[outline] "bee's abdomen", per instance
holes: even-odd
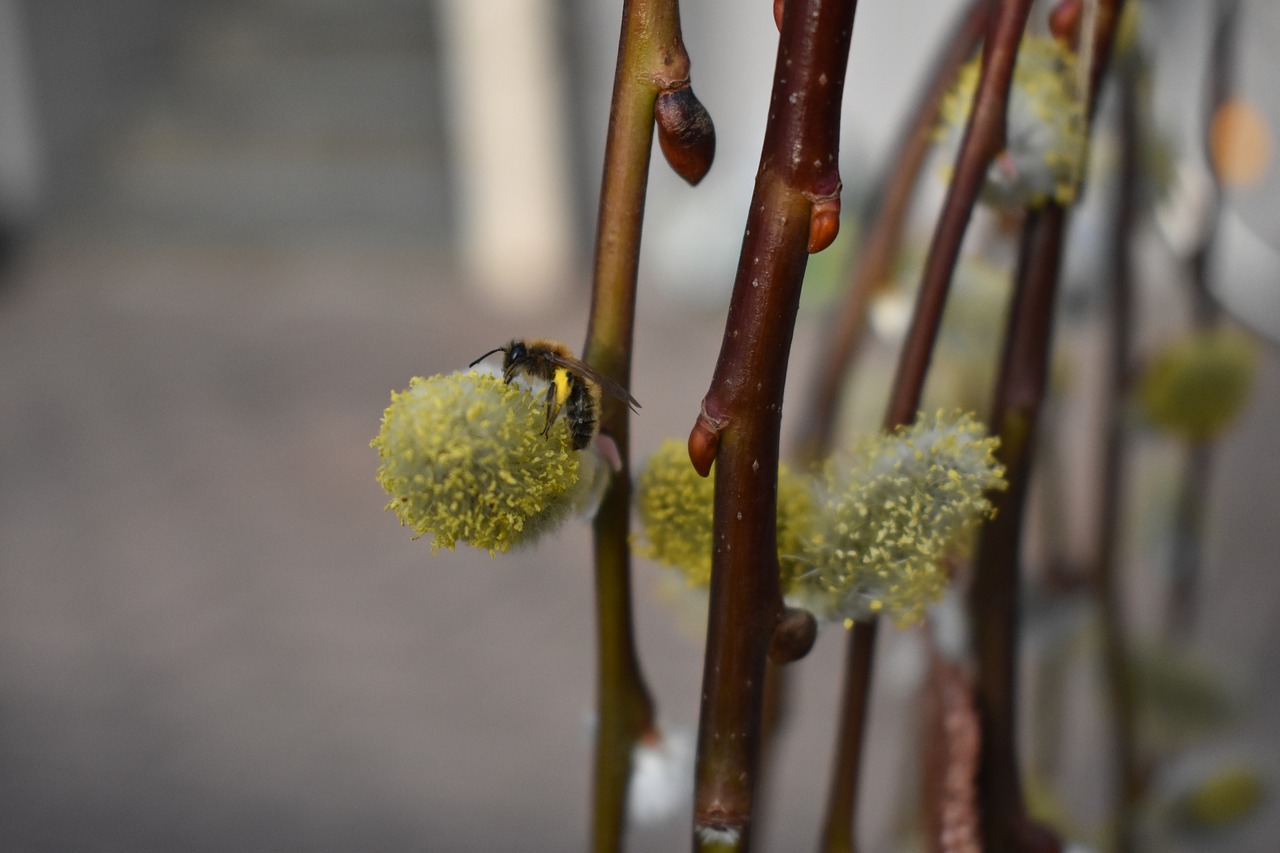
[[[574,381],[565,405],[568,427],[574,449],[581,450],[589,444],[596,431],[596,414],[594,402],[588,390],[581,381]]]

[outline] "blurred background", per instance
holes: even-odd
[[[189,0],[0,0],[0,849],[17,851],[282,850],[567,850],[585,847],[595,666],[586,525],[572,525],[535,549],[496,558],[468,549],[434,555],[385,513],[370,441],[390,393],[416,376],[454,369],[513,337],[550,336],[579,347],[585,333],[591,243],[621,4],[570,0]],[[1280,259],[1275,5],[1243,2],[1237,82],[1263,127],[1263,168],[1226,197],[1212,283],[1223,304],[1262,341],[1251,407],[1217,446],[1193,654],[1237,713],[1163,764],[1152,788],[1171,803],[1202,768],[1247,758],[1270,793],[1280,777],[1279,577]],[[632,441],[638,456],[688,429],[714,365],[765,119],[776,35],[768,4],[707,0],[682,10],[695,89],[718,125],[717,164],[694,190],[655,160],[647,214],[633,390],[644,406]],[[1186,176],[1141,233],[1141,348],[1186,325],[1179,236],[1200,220],[1204,166],[1197,145],[1210,3],[1149,3],[1155,116]],[[850,62],[843,147],[846,212],[868,198],[925,66],[958,2],[862,2]],[[1058,439],[1065,504],[1057,533],[1075,560],[1091,559],[1101,330],[1097,257],[1107,226],[1105,205],[1081,214],[1069,254],[1062,345],[1073,360]],[[844,637],[831,629],[802,664],[763,819],[764,850],[811,845],[824,799]],[[916,635],[889,631],[884,641],[862,815],[872,850],[896,850],[915,795],[913,718],[922,657]],[[692,741],[701,678],[704,603],[656,566],[636,565],[639,647],[668,733]],[[1166,509],[1180,448],[1147,437],[1130,474],[1126,543],[1130,620],[1137,635],[1156,622],[1170,540]],[[1057,799],[1084,838],[1102,822],[1107,792],[1097,782],[1105,748],[1095,677],[1079,666],[1061,701],[1085,722],[1067,728]],[[846,241],[821,263],[795,339],[789,412],[801,412],[830,302],[853,253]],[[1270,850],[1280,822],[1273,795],[1224,830],[1184,836],[1165,849]],[[871,347],[849,423],[876,423],[896,343],[890,323]],[[1033,643],[1088,636],[1086,607],[1072,600],[1051,609]],[[683,848],[690,820],[682,810],[665,824],[634,829],[631,850]],[[941,182],[929,179],[912,239],[922,251]],[[1002,263],[998,223],[978,223],[979,236]]]

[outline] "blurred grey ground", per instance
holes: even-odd
[[[450,272],[448,196],[438,129],[422,121],[432,109],[429,20],[390,29],[317,14],[312,27],[234,2],[213,20],[184,62],[104,140],[102,161],[85,166],[93,192],[72,193],[11,269],[0,296],[0,846],[14,851],[571,850],[585,847],[594,661],[586,528],[576,525],[534,550],[495,560],[468,550],[433,556],[384,513],[369,443],[389,393],[414,375],[452,369],[512,335],[541,334],[579,342],[586,311],[584,289],[515,321],[468,294]],[[1280,679],[1276,679],[1280,478],[1273,428],[1280,416],[1280,358],[1266,350],[1255,405],[1220,453],[1199,649],[1252,688],[1256,715],[1231,741],[1280,781]],[[722,318],[643,295],[634,387],[644,406],[634,442],[638,455],[688,428],[718,348]],[[765,850],[811,845],[824,796],[842,637],[830,630],[798,671],[798,689],[766,820]],[[651,565],[637,566],[641,655],[669,727],[694,727],[702,663],[698,603],[680,600]],[[864,814],[875,849],[890,849],[908,725],[908,636],[889,634],[875,709]],[[687,818],[662,829],[636,831],[631,849],[659,851],[686,847]],[[1274,796],[1267,815],[1223,849],[1267,850],[1277,822]],[[806,317],[797,335],[796,375],[810,363],[820,318]],[[1097,800],[1096,765],[1070,761],[1074,788]],[[803,383],[794,383],[789,405],[803,403]],[[1136,617],[1152,615],[1139,595]]]

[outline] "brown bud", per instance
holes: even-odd
[[[774,0],[773,5],[773,13],[776,27],[780,32],[782,27],[782,22],[785,0]]]
[[[695,186],[705,176],[711,167],[715,151],[715,129],[708,112],[686,83],[679,88],[666,90],[660,93],[655,104],[655,121],[657,125],[659,143],[664,156],[673,170],[690,184]]]
[[[811,209],[810,228],[807,249],[810,254],[817,253],[830,246],[834,241],[838,233],[840,224],[840,200],[838,195],[813,202]]]
[[[1048,24],[1050,31],[1056,38],[1064,40],[1073,45],[1077,45],[1082,14],[1082,5],[1080,0],[1063,0],[1050,12]]]
[[[773,634],[769,651],[769,658],[776,664],[787,664],[803,658],[812,648],[816,639],[817,629],[816,619],[809,611],[797,608],[786,608]]]
[[[718,453],[720,434],[728,423],[727,419],[718,419],[708,414],[706,400],[703,400],[702,409],[688,438],[688,450],[691,463],[700,476],[707,477]]]

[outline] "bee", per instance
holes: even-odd
[[[574,449],[580,450],[587,446],[598,430],[598,414],[602,392],[627,403],[633,413],[641,406],[625,388],[574,356],[567,345],[547,339],[535,339],[528,341],[512,340],[509,345],[492,349],[471,363],[472,367],[498,351],[504,354],[502,366],[504,382],[509,383],[518,373],[549,383],[546,395],[546,422],[541,435],[548,434],[555,420],[563,408]]]

